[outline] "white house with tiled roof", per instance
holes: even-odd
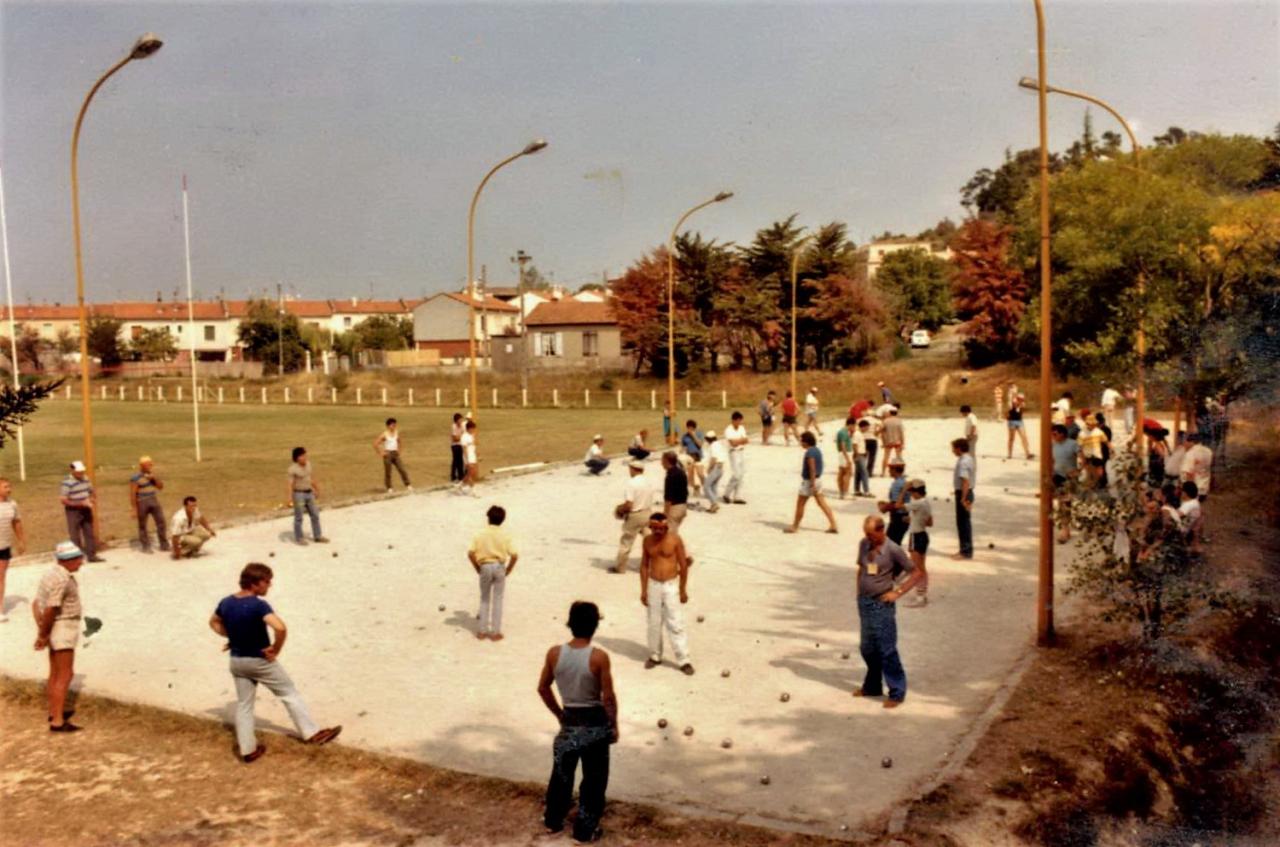
[[[470,322],[473,318],[478,347],[477,356],[488,357],[488,340],[502,336],[516,336],[520,334],[520,310],[517,306],[491,296],[468,298],[467,293],[441,292],[417,303],[413,310],[415,348],[425,350],[437,350],[443,359],[465,359],[469,354]]]

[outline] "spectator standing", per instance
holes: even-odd
[[[580,843],[592,842],[601,835],[599,825],[605,806],[609,769],[610,745],[618,741],[618,704],[614,690],[609,656],[605,651],[590,644],[601,619],[595,603],[577,601],[570,607],[568,625],[573,637],[567,643],[551,647],[546,655],[538,686],[538,692],[543,702],[556,718],[560,727],[553,743],[553,766],[547,789],[544,822],[548,835],[561,832],[572,802],[574,782],[579,761],[583,765],[578,810],[573,829],[573,838]],[[560,695],[559,702],[552,688],[553,682]]]
[[[690,561],[681,538],[671,527],[663,514],[655,512],[648,523],[649,533],[642,543],[641,580],[641,601],[647,611],[647,631],[649,656],[645,663],[645,669],[653,669],[662,663],[664,630],[670,642],[675,663],[684,674],[692,676],[695,671],[689,659],[687,636],[682,606],[688,602],[687,584]]]
[[[883,703],[884,708],[894,708],[901,705],[906,696],[907,680],[897,647],[896,601],[909,592],[919,579],[911,560],[901,547],[887,538],[883,518],[872,514],[864,520],[864,539],[860,542],[857,558],[857,604],[860,626],[860,651],[867,668],[863,683],[852,691],[854,697],[875,697],[883,695],[886,684],[889,692]],[[901,574],[908,575],[901,583],[895,584]]]
[[[160,551],[168,551],[169,543],[166,537],[166,524],[164,514],[158,500],[158,492],[164,488],[164,484],[154,472],[151,456],[142,456],[139,460],[139,469],[130,479],[130,499],[133,513],[138,529],[138,537],[142,553],[152,553],[147,523],[149,516],[152,520]]]
[[[883,404],[895,404],[895,400],[891,391],[883,380],[877,382],[877,387],[880,392]]]
[[[644,464],[639,460],[633,459],[628,464],[630,476],[624,488],[624,501],[615,508],[615,515],[622,520],[622,531],[614,569],[618,574],[627,572],[630,554],[637,536],[642,534],[647,524],[647,519],[653,510],[654,491],[644,477]]]
[[[1104,387],[1101,393],[1099,405],[1106,421],[1112,421],[1116,420],[1116,411],[1118,404],[1122,401],[1122,397],[1119,391],[1103,382]]]
[[[707,445],[707,465],[706,474],[703,486],[703,493],[709,504],[708,511],[714,513],[718,511],[720,502],[719,485],[729,461],[727,446],[717,436],[715,430],[711,430],[706,433],[705,438]]]
[[[55,563],[42,577],[38,585],[32,607],[37,627],[37,635],[34,645],[36,651],[48,649],[49,674],[46,686],[50,732],[68,733],[78,731],[82,728],[69,722],[70,713],[65,709],[66,698],[74,675],[75,650],[78,644],[80,623],[83,614],[76,573],[84,562],[83,552],[72,541],[62,541],[55,548]]]
[[[776,394],[773,390],[769,390],[764,398],[759,405],[759,414],[761,419],[762,429],[762,436],[761,441],[762,445],[768,445],[773,430],[776,401]]]
[[[932,509],[927,497],[927,490],[923,480],[915,479],[906,484],[911,498],[906,507],[909,517],[910,544],[909,551],[911,559],[919,575],[915,598],[907,602],[908,607],[923,607],[927,605],[928,575],[926,567],[927,553],[930,539],[928,530],[933,524]]]
[[[827,532],[833,534],[839,531],[833,514],[822,493],[821,479],[823,472],[823,455],[812,432],[806,431],[801,434],[801,442],[805,449],[802,464],[802,479],[796,503],[794,519],[792,525],[783,530],[787,533],[797,532],[805,510],[807,500],[812,497],[828,520],[829,526]]]
[[[1067,418],[1071,416],[1073,396],[1072,392],[1064,390],[1059,399],[1052,404],[1053,412],[1053,418],[1052,423],[1067,423]]]
[[[664,484],[664,513],[670,528],[678,533],[687,513],[689,494],[689,484],[687,475],[681,467],[676,452],[668,450],[664,452],[661,462],[665,471]]]
[[[741,495],[745,472],[745,449],[749,441],[748,433],[743,424],[743,416],[741,412],[736,411],[731,414],[731,424],[725,431],[725,440],[728,444],[731,476],[725,491],[724,503],[745,504],[745,500],[741,499]]]
[[[595,434],[592,443],[588,449],[584,458],[584,463],[592,475],[600,475],[609,467],[609,459],[604,456],[603,445],[604,437],[600,434]]]
[[[1008,438],[1007,443],[1007,458],[1012,459],[1015,435],[1019,438],[1023,447],[1025,458],[1029,460],[1035,458],[1029,449],[1029,443],[1023,418],[1025,403],[1025,397],[1020,394],[1013,394],[1010,399],[1007,415]]]
[[[288,470],[289,492],[294,514],[293,529],[295,543],[302,545],[307,543],[303,534],[303,512],[309,516],[314,541],[318,543],[328,543],[329,539],[324,536],[321,530],[318,502],[318,498],[320,494],[318,481],[314,476],[314,468],[304,447],[299,446],[292,449],[292,463]]]
[[[867,454],[867,474],[869,478],[875,476],[876,459],[879,449],[879,440],[883,425],[879,416],[875,414],[870,414],[863,417],[868,423],[865,439],[865,443]]]
[[[854,496],[871,496],[867,463],[867,450],[866,439],[870,424],[869,420],[865,417],[858,420],[856,429],[853,434],[854,482]]]
[[[882,465],[882,473],[886,472],[892,460],[903,461],[905,448],[905,430],[903,422],[900,416],[900,409],[896,406],[890,406],[882,420],[882,438],[884,447]]]
[[[804,430],[806,432],[814,430],[819,438],[823,434],[818,420],[818,416],[820,409],[817,386],[811,388],[805,399],[805,412],[806,422]]]
[[[978,418],[969,405],[961,405],[960,412],[963,418],[963,436],[969,445],[969,455],[976,461],[976,446],[978,439]]]
[[[1200,432],[1190,432],[1186,438],[1192,443],[1187,449],[1181,467],[1180,473],[1183,482],[1194,482],[1197,488],[1199,501],[1203,502],[1207,497],[1210,490],[1213,460],[1213,450],[1205,444],[1205,436]]]
[[[476,440],[477,423],[473,420],[467,420],[461,442],[465,471],[459,485],[460,493],[471,496],[475,496],[474,487],[478,479],[478,460]]]
[[[13,555],[22,555],[26,549],[25,531],[20,516],[18,505],[12,498],[12,486],[8,478],[0,477],[0,623],[8,622],[7,610],[4,602],[7,570],[10,561]]]
[[[387,493],[392,493],[392,486],[391,469],[395,468],[407,490],[412,491],[412,487],[409,476],[401,461],[401,436],[396,418],[386,418],[385,429],[374,441],[374,449],[382,459],[384,474],[384,483]]]
[[[87,561],[94,563],[105,561],[96,554],[97,544],[94,529],[94,512],[97,507],[96,491],[87,476],[85,464],[77,460],[70,463],[70,475],[61,482],[60,501],[63,506],[70,540],[87,555]]]
[[[273,571],[265,564],[251,563],[242,570],[239,580],[240,591],[220,600],[209,622],[210,629],[227,639],[230,656],[230,672],[236,688],[238,702],[235,717],[236,736],[242,762],[251,763],[265,754],[266,748],[256,740],[254,708],[258,684],[264,685],[282,701],[301,737],[307,744],[320,745],[329,743],[341,734],[342,726],[320,729],[313,720],[296,686],[277,659],[285,643],[288,628],[264,598],[272,585]],[[268,640],[268,627],[274,632],[274,641]]]
[[[176,560],[182,557],[193,557],[199,553],[205,543],[218,534],[212,528],[199,509],[197,498],[192,495],[184,498],[182,507],[173,514],[168,526],[168,533],[171,540],[172,558]]]
[[[853,449],[854,432],[857,427],[857,422],[851,417],[846,419],[845,426],[838,431],[835,439],[838,453],[838,462],[837,483],[839,499],[843,500],[849,492],[850,484],[853,475],[854,457]]]
[[[456,483],[460,483],[465,475],[465,466],[462,439],[465,433],[465,419],[461,413],[455,413],[452,420],[450,437],[451,441],[451,458],[450,481]]]
[[[1076,479],[1079,473],[1080,449],[1078,442],[1068,437],[1068,431],[1063,424],[1053,424],[1051,428],[1051,444],[1053,463],[1053,475],[1052,479],[1057,495],[1057,504],[1060,528],[1057,537],[1058,543],[1066,543],[1070,538],[1070,525],[1066,515],[1070,500],[1067,490],[1068,481]]]
[[[676,444],[676,435],[674,429],[673,410],[669,401],[664,401],[662,423],[664,444],[670,446]],[[647,437],[647,431],[642,429],[641,433]]]
[[[891,482],[888,493],[888,499],[877,503],[877,507],[880,512],[888,515],[888,525],[887,534],[890,539],[901,546],[909,528],[908,500],[909,501],[907,481],[905,477],[905,465],[901,459],[896,459],[888,465]]]
[[[951,557],[957,559],[973,559],[972,509],[976,479],[976,469],[967,439],[960,438],[952,441],[952,450],[956,460],[953,476],[953,487],[955,502],[956,525],[959,544],[959,551]]]
[[[506,579],[513,571],[518,559],[518,549],[509,534],[502,526],[506,517],[505,509],[497,505],[489,507],[486,514],[488,525],[473,537],[468,552],[469,561],[479,577],[480,598],[476,639],[503,640],[502,626],[503,604]]]
[[[995,419],[998,420],[1004,417],[1005,410],[1004,403],[1005,399],[1004,390],[1004,383],[997,381],[994,390],[994,401]]]
[[[686,420],[685,431],[681,438],[682,453],[676,455],[681,465],[696,496],[700,492],[703,479],[704,437],[697,427],[697,422],[692,419]]]

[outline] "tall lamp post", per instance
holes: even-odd
[[[467,283],[468,301],[470,376],[470,411],[472,420],[478,419],[478,370],[476,346],[474,257],[474,223],[476,210],[482,190],[497,171],[519,158],[536,153],[547,147],[549,143],[542,139],[536,139],[528,144],[519,152],[506,158],[491,168],[479,184],[473,195],[469,209],[467,231]]]
[[[109,78],[131,61],[145,59],[159,50],[164,42],[153,33],[146,33],[138,39],[128,54],[103,74],[90,89],[81,106],[74,125],[71,147],[71,187],[80,345],[84,459],[91,480],[96,487],[96,467],[94,456],[92,430],[90,361],[87,340],[87,315],[85,302],[78,178],[78,150],[80,133],[87,110],[94,96]],[[94,534],[98,534],[98,509],[93,509]]]
[[[1140,310],[1136,336],[1136,347],[1138,356],[1137,369],[1137,389],[1135,401],[1135,418],[1137,422],[1135,439],[1141,461],[1143,456],[1141,445],[1142,422],[1145,417],[1146,394],[1145,389],[1145,355],[1146,351],[1145,318]],[[1103,100],[1084,93],[1045,84],[1044,89],[1047,93],[1058,94],[1083,100],[1098,106],[1113,116],[1122,126],[1129,138],[1132,148],[1135,166],[1140,165],[1141,147],[1131,126],[1119,112]],[[1039,91],[1040,87],[1038,81],[1024,76],[1018,83],[1021,88]],[[1136,279],[1141,310],[1145,292],[1145,276],[1140,273]]]
[[[667,297],[668,321],[668,402],[670,411],[673,416],[676,408],[675,397],[674,301],[674,261],[675,239],[686,220],[698,211],[710,205],[724,201],[734,196],[732,191],[722,191],[710,199],[691,208],[680,217],[672,231],[668,243],[668,274]]]
[[[790,389],[793,399],[797,396],[796,366],[797,358],[797,284],[799,260],[802,254],[802,248],[814,236],[808,235],[800,239],[793,248],[790,270],[791,294],[791,331],[790,354]]]

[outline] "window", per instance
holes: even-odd
[[[585,357],[597,357],[600,355],[599,350],[599,339],[598,332],[594,331],[584,331],[582,334],[582,355]]]
[[[140,325],[132,325],[130,328],[130,335],[131,339],[136,340],[140,338],[144,330],[144,328]]]
[[[345,316],[343,319],[343,324],[344,328],[350,328],[352,325],[352,318],[349,316]]]
[[[563,355],[562,337],[560,333],[554,332],[536,332],[534,342],[535,356],[555,357]]]
[[[204,341],[215,341],[216,337],[216,327],[213,325],[204,325]]]

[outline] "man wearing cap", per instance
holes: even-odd
[[[56,563],[41,577],[32,606],[37,628],[34,650],[49,650],[49,674],[47,684],[49,726],[50,732],[75,732],[82,728],[69,723],[65,703],[74,672],[75,649],[78,643],[82,608],[77,582],[74,576],[84,562],[84,553],[72,541],[62,541],[55,548]]]
[[[632,459],[628,464],[630,476],[624,491],[624,501],[615,507],[615,515],[623,521],[622,531],[614,570],[618,573],[626,573],[631,551],[637,536],[643,533],[653,507],[654,491],[644,477],[645,466],[642,460]]]
[[[602,434],[595,434],[584,458],[584,464],[592,475],[600,475],[606,470],[609,464],[609,459],[603,455],[603,438]]]
[[[194,557],[206,542],[217,534],[199,510],[197,498],[190,495],[184,498],[182,508],[173,514],[168,531],[172,538],[172,558],[176,560],[182,557]]]
[[[718,488],[728,462],[728,453],[726,445],[720,441],[715,430],[710,430],[705,433],[707,460],[706,470],[703,485],[703,493],[709,503],[708,511],[715,514],[719,509],[719,493]]]
[[[97,500],[93,485],[87,477],[85,465],[80,461],[73,461],[70,466],[71,474],[62,481],[60,499],[64,509],[70,540],[87,555],[87,561],[95,563],[105,561],[96,555],[96,540],[94,535],[93,518]]]
[[[169,543],[165,533],[165,520],[163,511],[158,500],[158,491],[163,490],[164,484],[154,472],[151,456],[142,456],[139,460],[139,470],[130,479],[130,497],[133,513],[137,522],[139,542],[143,553],[152,553],[147,524],[148,516],[153,520],[159,549],[166,552],[169,548]]]

